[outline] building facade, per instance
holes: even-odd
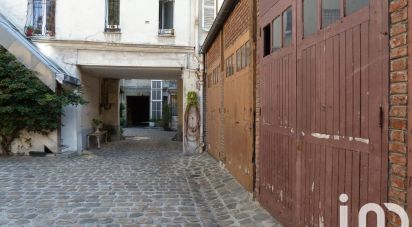
[[[412,40],[410,19],[411,9],[409,0],[367,1],[352,1],[328,0],[316,1],[276,0],[258,0],[256,10],[257,25],[254,32],[257,36],[255,91],[255,142],[253,159],[256,166],[254,182],[254,192],[260,203],[286,226],[339,226],[339,195],[348,194],[348,214],[350,226],[358,226],[359,209],[369,201],[383,206],[386,201],[396,204],[408,211],[408,216],[412,218],[412,195],[410,180],[412,174],[410,149],[411,103],[407,101],[411,88],[409,76],[412,67],[409,44]],[[231,67],[223,66],[218,73],[213,69],[220,64],[231,66],[231,60],[221,56],[225,49],[220,43],[229,36],[214,35],[206,38],[206,51],[206,111],[207,141],[209,152],[218,159],[222,156],[214,144],[225,146],[226,135],[215,128],[224,127],[227,117],[222,117],[219,111],[226,112],[238,99],[226,99],[224,89],[228,86],[222,82],[231,71]],[[221,12],[222,24],[229,24],[238,9],[234,7]],[[401,218],[396,213],[386,212],[388,226],[401,226]],[[238,6],[243,1],[225,1]],[[243,162],[236,160],[239,166]]]
[[[206,127],[207,141],[206,145],[209,152],[214,158],[223,163],[226,167],[246,189],[253,192],[255,166],[254,161],[254,144],[255,126],[254,122],[255,108],[254,104],[255,90],[254,82],[255,74],[255,29],[254,23],[255,13],[255,1],[245,0],[238,1],[225,1],[209,33],[202,50],[205,55]]]
[[[186,93],[190,91],[196,91],[202,101],[202,78],[201,74],[202,60],[198,53],[201,42],[210,27],[218,5],[216,1],[198,0],[194,1],[184,0],[153,0],[147,1],[142,5],[139,1],[125,0],[60,1],[56,0],[20,0],[14,1],[0,0],[0,13],[16,28],[16,32],[24,33],[44,55],[51,59],[70,75],[80,80],[83,95],[88,104],[83,106],[66,108],[62,120],[63,126],[59,132],[51,134],[51,138],[45,138],[54,141],[53,151],[81,151],[85,146],[85,138],[87,133],[91,132],[91,122],[93,118],[100,118],[106,123],[118,128],[120,124],[119,115],[120,99],[119,95],[120,91],[119,80],[125,79],[173,80],[177,81],[180,94],[178,102],[179,112],[183,115],[184,98]],[[180,119],[179,124],[182,128],[184,123]]]

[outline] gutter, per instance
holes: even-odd
[[[231,14],[233,10],[239,1],[240,0],[225,0],[220,9],[218,15],[217,15],[211,28],[209,31],[207,36],[201,48],[200,53],[205,54],[209,49],[221,30],[225,22]]]

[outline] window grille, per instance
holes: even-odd
[[[159,35],[174,35],[174,0],[160,0],[159,3]]]
[[[120,30],[120,0],[107,0],[107,14],[106,31],[111,32],[121,31]]]

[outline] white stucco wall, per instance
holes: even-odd
[[[158,15],[159,11],[159,0],[146,0],[142,1],[130,0],[121,0],[120,7],[120,20],[121,36],[115,39],[117,42],[128,43],[151,44],[186,45],[191,45],[191,21],[193,21],[193,16],[191,11],[193,0],[175,0],[174,13],[174,21],[175,37],[161,37],[158,35],[159,19]],[[106,42],[112,40],[105,32],[106,8],[103,0],[74,0],[66,1],[58,0],[56,6],[56,21],[55,19],[56,33],[55,38],[59,40],[72,40],[93,41]],[[8,17],[18,28],[22,30],[26,24],[27,6],[27,0],[0,0],[0,12]]]
[[[74,150],[81,151],[84,147],[85,133],[90,131],[90,123],[92,118],[99,115],[99,104],[100,90],[98,86],[99,74],[89,75],[79,70],[80,66],[131,67],[177,67],[182,69],[183,88],[185,92],[182,98],[185,99],[187,91],[197,90],[202,97],[200,86],[196,86],[198,79],[195,75],[195,71],[200,68],[201,57],[197,55],[195,48],[199,46],[200,42],[198,14],[201,0],[175,0],[174,17],[175,37],[159,37],[158,32],[158,26],[159,0],[121,0],[120,19],[121,35],[104,33],[106,15],[104,0],[57,0],[56,11],[56,33],[54,38],[42,37],[32,39],[43,52],[57,63],[71,75],[81,79],[84,90],[84,97],[90,103],[80,107],[66,107],[62,121],[64,125],[61,130],[62,144],[68,147],[64,150]],[[0,12],[14,23],[22,31],[26,23],[27,5],[27,0],[0,0]],[[149,74],[146,79],[151,79]]]

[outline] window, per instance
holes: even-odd
[[[46,35],[53,36],[55,31],[55,0],[30,0],[28,5],[28,9],[26,29],[26,34],[31,35],[40,35],[44,36]]]
[[[237,71],[241,70],[242,68],[242,48],[239,48],[236,52],[236,60],[237,64],[236,67]]]
[[[174,0],[160,0],[159,3],[159,34],[162,35],[174,35]]]
[[[106,28],[106,32],[116,32],[120,31],[120,0],[107,0],[107,9]]]
[[[304,37],[306,37],[316,32],[318,27],[318,0],[304,0],[303,5],[303,10],[304,30]]]
[[[271,50],[271,43],[270,24],[266,26],[265,26],[263,30],[263,48],[263,56],[266,56],[270,54]]]
[[[368,5],[369,1],[367,0],[346,0],[346,8],[345,6],[346,15],[349,15],[353,13],[367,5]]]
[[[289,7],[279,16],[272,21],[271,25],[267,25],[264,29],[264,56],[270,55],[270,50],[272,51],[273,52],[287,46],[292,43],[293,37],[292,32],[293,34],[293,26],[292,9],[293,8]],[[249,65],[249,62],[245,63]],[[272,29],[272,32],[269,30]],[[272,46],[271,50],[270,47],[270,46]],[[246,48],[250,48],[249,46]]]
[[[236,65],[237,71],[239,71],[245,68],[249,65],[249,61],[250,55],[249,57],[250,51],[249,53],[250,47],[250,43],[249,41],[247,42],[237,50],[236,58],[237,66]]]
[[[233,58],[233,54],[227,58],[225,62],[226,68],[226,77],[228,77],[234,74]]]
[[[284,12],[283,13],[283,45],[284,47],[289,45],[292,41],[292,8],[290,7]]]
[[[151,118],[155,120],[160,120],[162,117],[162,81],[161,81],[153,80],[155,81],[151,81]]]
[[[326,27],[331,24],[340,19],[340,1],[342,0],[324,0],[322,6],[322,27]]]
[[[282,19],[281,17],[277,17],[272,23],[272,28],[273,33],[272,36],[272,51],[274,51],[280,49],[282,46]]]
[[[203,0],[202,3],[203,3],[202,6],[202,27],[204,31],[209,31],[214,21],[214,19],[216,15],[215,4],[215,0]]]

